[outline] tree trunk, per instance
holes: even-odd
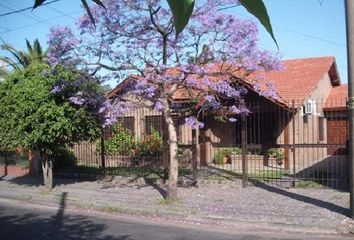
[[[171,118],[171,113],[167,99],[163,99],[163,114],[164,120],[167,126],[168,133],[169,153],[169,179],[168,184],[167,199],[172,200],[172,201],[177,199],[177,189],[178,167],[177,146],[177,136],[176,129],[173,123],[172,116]]]
[[[46,154],[43,154],[42,157],[42,169],[43,173],[44,185],[47,190],[51,191],[53,187],[53,174],[52,172],[53,166],[51,158]]]
[[[30,149],[28,153],[29,165],[29,174],[31,175],[35,175],[39,174],[40,164],[40,155],[39,151],[38,151],[31,149]]]
[[[168,177],[169,167],[169,146],[168,144],[163,144],[162,149],[163,166],[164,172],[163,180],[166,181],[167,181]],[[162,143],[165,143],[165,139],[166,141],[168,138],[168,130],[167,125],[165,120],[164,120],[162,128],[163,135],[162,138],[164,142]],[[164,114],[162,114],[163,119],[165,119]]]

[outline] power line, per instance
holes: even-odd
[[[316,40],[317,40],[329,43],[329,44],[336,45],[342,47],[346,47],[346,45],[338,42],[333,41],[316,36],[309,34],[297,31],[281,26],[280,26],[276,24],[271,24],[274,26],[276,26],[284,30],[300,35]],[[240,6],[238,5],[233,5],[229,6],[218,9],[218,11],[223,11],[234,8]],[[248,16],[238,13],[237,14],[244,17],[248,17]],[[229,11],[225,11],[232,14],[234,14],[233,13]],[[319,3],[322,4],[323,2],[323,1]]]
[[[81,13],[81,11],[79,11],[67,14],[56,10],[51,7],[47,7],[61,14],[63,15],[58,17],[46,19],[40,22],[23,26],[14,29],[10,29],[6,31],[0,32],[0,34],[8,32],[17,30],[23,28],[32,26],[45,21],[50,21],[54,19],[65,17],[73,17],[70,15],[78,14],[76,13]],[[292,32],[311,38],[333,44],[341,46],[345,46],[345,45],[335,42],[325,39],[324,39],[314,36],[304,33],[282,27],[280,27]],[[229,6],[218,9],[218,11],[221,11],[233,8],[238,6],[240,5],[231,5],[233,6]],[[93,43],[79,46],[79,48],[87,47],[92,45],[93,44],[97,44],[101,42],[95,42]],[[284,54],[293,57],[297,58],[300,57],[286,52],[283,52]],[[49,2],[45,5],[55,2],[60,0],[54,0],[56,1]],[[114,40],[116,38],[109,38],[108,41],[110,40]],[[237,13],[241,16],[247,17],[247,16]],[[9,64],[4,66],[7,67],[12,66]],[[267,46],[263,45],[267,48],[269,48]],[[18,62],[15,64],[19,64]],[[261,45],[263,44],[258,44]]]
[[[39,17],[33,17],[28,15],[21,12],[18,13],[33,20],[40,23],[43,23],[38,21],[42,20],[37,18]],[[10,10],[16,11],[18,11],[14,9],[9,7],[2,4],[0,4],[0,6],[1,6]],[[42,24],[49,25],[45,23],[44,23]],[[10,4],[14,6],[14,5],[10,3]]]
[[[64,18],[62,17],[67,17],[66,15],[74,15],[80,13],[82,13],[82,11],[77,11],[64,15],[58,16],[59,17],[54,17],[42,20],[35,23],[25,25],[15,28],[0,32],[0,34],[2,34],[14,31],[25,28],[37,25],[38,24],[51,21],[55,19]]]
[[[72,19],[76,21],[77,19],[70,15],[64,12],[49,6],[46,7],[62,15]]]
[[[274,26],[276,26],[287,31],[310,38],[321,41],[331,44],[343,47],[347,47],[345,46],[347,45],[333,41],[319,37],[315,36],[305,33],[297,31],[287,28],[274,24]],[[22,9],[2,14],[0,14],[0,17],[9,15],[29,10],[30,10],[34,7],[28,7]],[[14,29],[9,29],[0,33],[0,34],[20,29],[21,29],[25,27],[33,26],[30,24]],[[218,11],[222,11],[234,8],[240,5],[233,5],[229,6],[218,9]],[[52,0],[41,5],[48,5],[59,1],[61,0]],[[62,12],[52,8],[49,9],[51,9],[68,17],[68,14],[66,14]],[[35,20],[39,23],[44,23],[50,19],[46,20],[41,21]],[[244,15],[239,13],[237,14],[244,17],[248,17]],[[232,12],[226,11],[230,13]]]
[[[0,17],[11,15],[16,13],[20,13],[28,10],[32,10],[33,8],[33,6],[29,6],[31,7],[28,7],[21,9],[5,13],[1,14],[0,13]],[[61,0],[51,0],[53,1],[46,2],[42,4],[42,6],[47,5],[60,1]]]

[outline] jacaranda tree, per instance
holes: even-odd
[[[203,123],[198,119],[201,112],[210,111],[220,115],[224,120],[235,121],[234,115],[248,113],[243,98],[246,93],[246,89],[239,85],[237,79],[256,71],[280,69],[278,58],[267,51],[257,49],[257,28],[254,22],[247,20],[242,20],[232,15],[228,15],[218,10],[222,7],[228,6],[232,1],[226,0],[208,0],[205,4],[197,5],[186,29],[176,38],[176,31],[174,31],[173,16],[169,9],[159,0],[106,0],[107,11],[99,7],[92,7],[92,15],[96,24],[95,28],[87,15],[82,16],[77,23],[80,35],[76,36],[70,28],[64,27],[52,28],[49,41],[50,49],[48,57],[51,64],[73,64],[90,67],[92,72],[102,69],[111,72],[105,76],[119,79],[132,73],[138,76],[126,80],[110,111],[121,113],[136,106],[147,105],[161,111],[168,130],[167,140],[169,145],[169,176],[168,199],[177,199],[177,175],[178,171],[177,152],[177,134],[170,114],[175,111],[184,116],[186,123],[194,128],[203,127]],[[174,100],[175,94],[181,94],[191,101],[186,104],[177,104]],[[262,89],[262,93],[271,96],[275,94],[272,85],[268,83],[269,91]],[[110,119],[109,123],[113,123],[116,119]]]
[[[74,69],[57,65],[52,68],[45,64],[30,64],[26,69],[19,69],[10,74],[4,81],[0,82],[0,145],[6,149],[13,149],[20,146],[26,149],[33,149],[39,151],[42,159],[42,166],[45,188],[52,189],[52,176],[53,156],[57,151],[74,143],[83,140],[95,139],[101,132],[101,122],[105,120],[99,108],[104,104],[105,97],[100,84],[98,80]]]

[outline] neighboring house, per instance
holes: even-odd
[[[253,165],[252,160],[257,152],[271,148],[282,148],[285,155],[282,168],[301,173],[310,167],[326,159],[331,155],[346,155],[345,147],[347,139],[346,103],[347,85],[341,84],[334,57],[311,58],[287,60],[283,61],[285,71],[277,72],[270,72],[252,74],[246,78],[238,78],[237,73],[233,73],[234,77],[249,90],[246,99],[250,112],[247,118],[247,140],[249,164]],[[214,163],[216,154],[220,149],[241,147],[241,120],[235,123],[218,121],[211,115],[206,114],[204,117],[205,127],[197,132],[198,136],[199,161],[200,165],[208,165]],[[145,109],[139,109],[125,116],[129,119],[129,125],[136,137],[143,137],[152,126],[162,132],[162,126],[163,122],[160,113]],[[264,76],[263,82],[273,82],[278,97],[274,99],[259,94],[253,89],[255,74]],[[185,125],[183,119],[178,118],[178,113],[176,113],[175,121],[178,128],[178,140],[181,145],[190,145],[192,141],[192,133],[191,128]],[[112,99],[124,86],[124,81],[107,95]],[[176,94],[175,101],[186,101],[184,94]],[[337,156],[336,161],[343,162],[346,158]],[[256,164],[264,166],[269,163],[263,161]],[[240,165],[230,162],[234,167],[239,169]]]

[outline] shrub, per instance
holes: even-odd
[[[282,165],[284,161],[285,157],[285,154],[283,149],[270,148],[267,152],[267,155],[270,157],[276,158],[277,163],[278,165]]]
[[[131,156],[133,155],[136,148],[136,143],[135,145],[134,137],[129,129],[124,128],[121,123],[117,123],[119,124],[114,125],[112,131],[112,136],[108,139],[104,141],[104,150],[106,155],[120,155]],[[96,144],[96,148],[99,154],[100,152],[101,154],[101,141],[99,140]]]
[[[153,156],[159,154],[161,154],[162,150],[163,143],[162,138],[157,130],[153,128],[151,128],[151,133],[145,136],[145,139],[142,141],[137,143],[137,145],[135,149],[135,156],[139,157],[144,156]]]
[[[223,150],[220,150],[216,152],[214,163],[220,165],[224,164],[224,155]]]
[[[145,136],[144,140],[140,141],[135,141],[132,133],[130,130],[123,127],[122,124],[116,124],[113,128],[112,135],[110,138],[104,141],[105,154],[110,156],[119,155],[137,157],[154,156],[162,152],[162,138],[158,131],[152,128],[150,133]],[[99,155],[101,152],[101,139],[96,144],[96,148]]]
[[[242,152],[241,148],[237,147],[233,147],[235,148],[232,148],[232,154],[236,155],[240,155]]]

